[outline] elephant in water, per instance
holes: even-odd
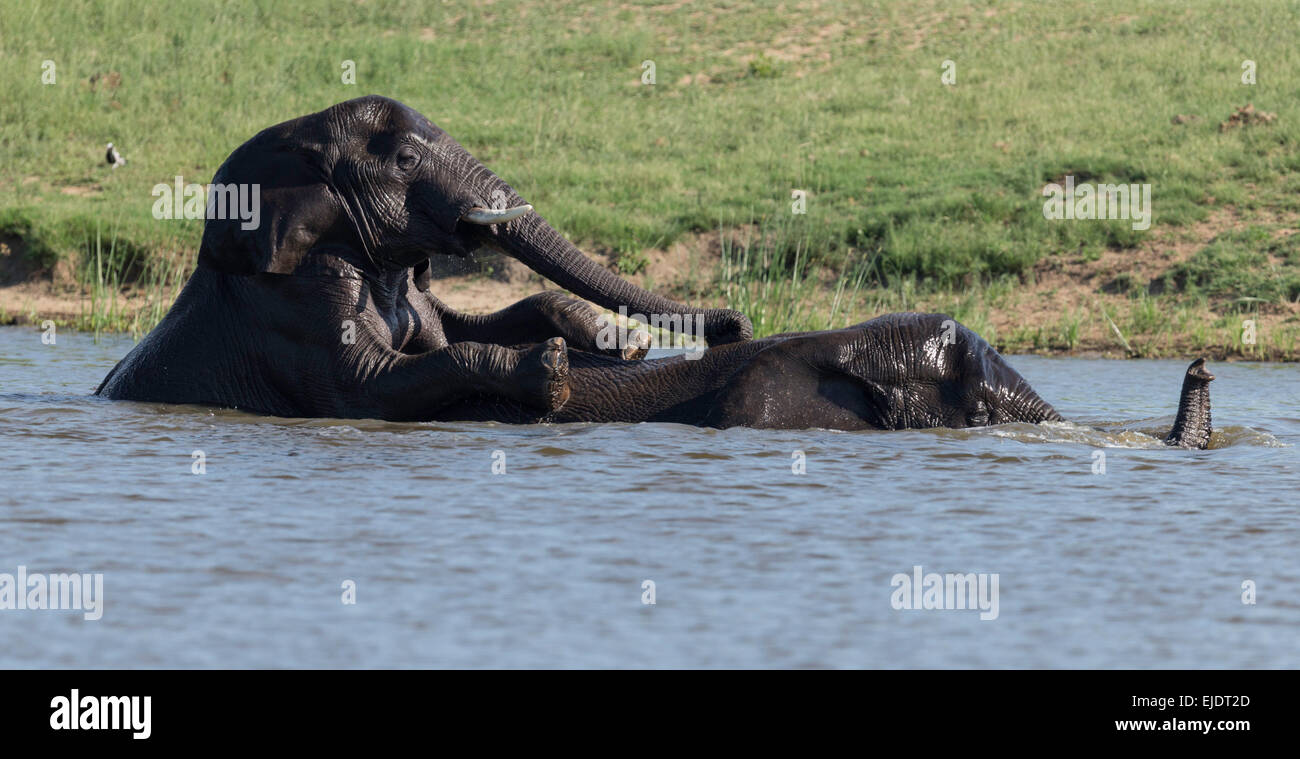
[[[586,257],[538,215],[512,188],[421,114],[394,100],[370,95],[271,127],[236,148],[215,174],[196,269],[164,319],[109,373],[96,392],[104,398],[227,406],[283,416],[371,417],[400,420],[429,419],[440,409],[470,397],[495,397],[523,404],[539,416],[560,406],[567,399],[567,346],[629,358],[646,354],[649,335],[614,348],[598,345],[598,314],[582,301],[555,291],[540,293],[492,315],[457,314],[430,293],[429,256],[436,254],[463,256],[485,246],[499,248],[570,291],[607,308],[669,316],[668,323],[695,326],[711,346],[750,339],[753,329],[745,315],[726,309],[693,309],[633,286]],[[224,214],[232,192],[241,215]],[[254,197],[256,213],[241,213]]]
[[[635,287],[592,262],[545,222],[517,193],[421,114],[395,101],[371,95],[268,128],[235,150],[215,174],[214,189],[258,188],[255,222],[208,211],[196,269],[166,316],[106,377],[95,393],[111,399],[216,405],[281,416],[362,417],[396,420],[495,419],[503,421],[675,421],[714,426],[889,428],[981,425],[1060,418],[980,337],[939,315],[893,314],[845,330],[777,336],[751,342],[752,327],[745,315],[725,309],[695,310]],[[638,361],[650,343],[644,332],[626,345],[604,346],[597,312],[579,300],[552,291],[533,296],[497,313],[479,316],[456,313],[429,293],[429,255],[465,255],[484,245],[502,249],[561,286],[604,307],[654,315],[669,325],[701,324],[710,349],[701,357]],[[1208,376],[1189,373],[1171,443],[1202,447],[1209,436]]]
[[[715,427],[869,429],[968,428],[1016,422],[1035,423],[1064,420],[982,337],[943,314],[895,313],[840,330],[779,335],[710,349],[695,361],[684,355],[645,361],[630,361],[579,351],[569,353],[571,399],[546,420],[558,422],[672,422]],[[1211,435],[1209,384],[1214,378],[1198,358],[1185,373],[1175,424],[1164,440],[1168,445],[1206,449]],[[528,410],[503,401],[475,400],[446,408],[434,417],[439,420],[533,422]]]

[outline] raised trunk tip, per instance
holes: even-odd
[[[1164,442],[1168,445],[1191,449],[1204,449],[1208,448],[1212,430],[1209,383],[1216,378],[1207,369],[1204,357],[1197,359],[1190,364],[1184,377],[1176,420]]]

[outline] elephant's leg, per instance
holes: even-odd
[[[639,359],[646,355],[651,342],[649,334],[639,329],[628,333],[628,346],[602,346],[598,338],[604,325],[598,312],[585,301],[558,291],[546,291],[526,298],[502,310],[490,314],[476,315],[457,312],[439,303],[443,326],[450,342],[471,341],[513,346],[542,342],[554,335],[562,336],[571,347],[626,359]]]
[[[498,345],[462,342],[421,354],[392,354],[386,363],[363,381],[362,390],[366,403],[383,418],[393,420],[428,420],[449,405],[474,397],[501,398],[516,402],[536,411],[536,417],[541,418],[559,409],[569,398],[567,347],[563,338],[555,337],[524,349],[513,349]]]

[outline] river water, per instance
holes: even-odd
[[[1012,357],[1012,364],[1067,418],[1095,425],[862,433],[698,429],[671,425],[513,426],[273,419],[220,410],[107,402],[89,393],[132,344],[128,338],[62,333],[48,346],[33,327],[0,328],[0,573],[102,573],[102,618],[68,610],[0,609],[0,667],[1300,667],[1300,455],[1300,365],[1213,363],[1214,450],[1169,450],[1149,435],[1170,426],[1185,362]],[[981,573],[997,609],[902,609],[902,577],[920,573]]]

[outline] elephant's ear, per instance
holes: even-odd
[[[292,273],[326,232],[336,225],[342,210],[337,197],[330,189],[314,152],[276,147],[263,147],[250,142],[236,151],[218,171],[209,190],[208,212],[198,259],[199,265],[232,274]],[[238,209],[227,207],[224,215],[212,202],[212,195],[225,191],[227,198],[238,197]],[[238,189],[234,195],[229,192],[232,185]]]

